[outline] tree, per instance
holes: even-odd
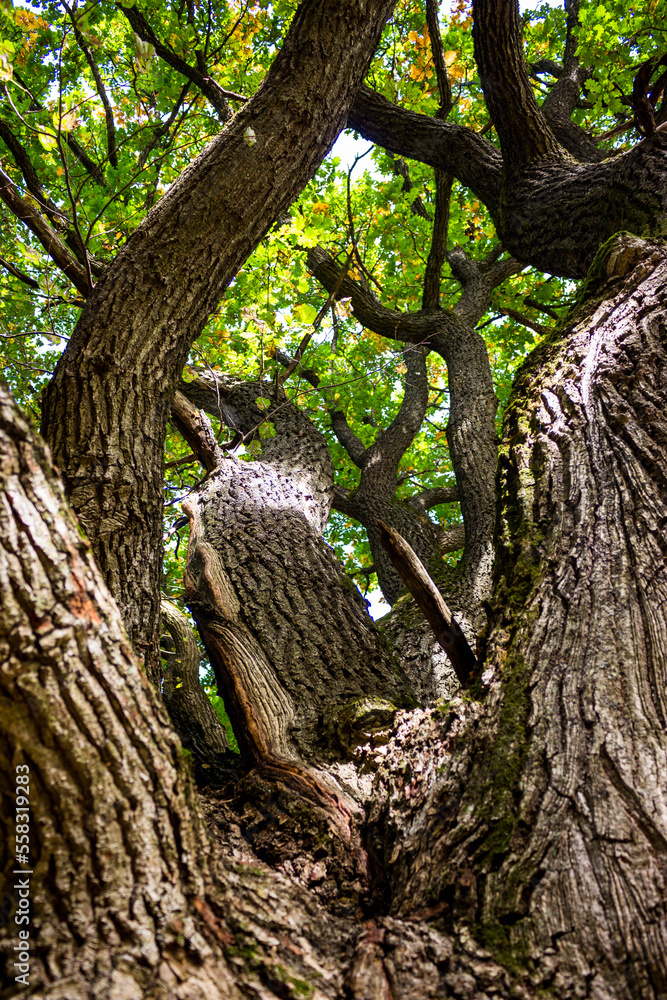
[[[5,173],[1,199],[31,230],[87,303],[44,396],[42,427],[88,542],[77,529],[47,449],[2,389],[2,742],[7,886],[16,870],[31,871],[30,995],[401,997],[659,997],[667,995],[665,887],[665,568],[664,183],[667,142],[658,105],[666,80],[645,38],[656,12],[640,7],[617,75],[641,136],[628,150],[601,149],[581,123],[587,111],[619,114],[590,42],[616,30],[615,9],[569,3],[549,45],[562,45],[562,62],[532,60],[531,73],[554,79],[539,106],[526,67],[514,0],[474,0],[474,56],[497,145],[457,121],[446,67],[456,76],[431,3],[410,74],[417,85],[427,78],[429,34],[438,117],[410,111],[360,84],[392,4],[323,5],[304,0],[262,85],[199,158],[172,183],[107,267],[85,244],[73,197],[70,217],[45,192],[27,149],[28,114],[17,107],[1,135],[38,209]],[[292,228],[325,292],[321,312],[346,298],[366,328],[401,345],[402,396],[380,431],[356,429],[329,386],[320,417],[288,391],[290,375],[319,390],[321,374],[302,364],[322,316],[302,311],[307,331],[290,355],[275,344],[255,376],[183,368],[188,351],[233,275],[275,222]],[[393,154],[435,167],[434,222],[419,311],[374,295],[347,193],[350,249],[338,258],[284,213],[346,122]],[[163,448],[168,414],[209,474],[185,503],[191,526],[185,588],[243,752],[232,783],[199,798],[163,705],[148,679],[160,681],[157,649]],[[522,363],[511,390],[497,459],[494,386],[480,323],[499,284],[527,263],[567,279],[587,277],[574,304]],[[421,617],[384,557],[378,520],[407,537],[454,609],[441,637],[477,639],[475,668],[459,691],[437,673]],[[135,34],[134,72],[167,64],[199,90],[222,120],[234,95],[209,73],[212,19],[182,7],[196,68],[156,34],[147,13],[120,8]],[[427,371],[437,352],[448,364],[448,443],[457,487],[434,484],[404,500],[396,486],[398,467],[434,401]],[[383,633],[366,617],[363,601],[321,538],[332,505],[364,523],[382,587],[395,608]],[[485,204],[502,243],[482,259],[446,246],[452,175]],[[76,47],[103,105],[99,124],[111,170],[118,155],[115,109],[90,41],[102,7],[81,16],[65,7]],[[33,140],[56,144],[70,190],[70,163],[94,179],[97,166],[73,137],[62,85],[52,131],[39,123]],[[446,567],[439,554],[458,541],[426,517],[430,504],[458,496],[463,514],[466,547],[458,567]],[[325,423],[360,472],[356,490],[336,482]],[[205,409],[256,455],[247,462],[221,447]],[[14,840],[16,809],[32,804],[29,853]],[[456,299],[442,303],[440,283],[445,261],[462,286]],[[49,309],[66,308],[71,290],[42,283]],[[205,726],[191,743],[199,769],[207,767]],[[397,184],[410,185],[420,168],[399,159]],[[16,281],[39,283],[29,269],[5,262]],[[541,286],[533,299],[547,316],[558,311]],[[2,927],[3,955],[12,955],[16,925]],[[273,57],[278,32],[267,13],[266,52]],[[32,107],[42,102],[18,70],[14,72]],[[164,700],[176,718],[172,663]],[[186,96],[179,96],[166,121],[174,125]],[[65,80],[62,33],[56,72]],[[186,648],[169,616],[179,658]]]

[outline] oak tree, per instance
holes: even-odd
[[[3,9],[2,203],[3,345],[17,396],[40,417],[42,437],[1,388],[0,753],[2,757],[4,919],[0,930],[7,996],[80,997],[537,997],[654,998],[667,996],[665,736],[667,637],[664,234],[667,152],[663,15],[649,1],[621,25],[621,5],[578,2],[521,19],[517,0],[475,0],[441,21],[436,4],[363,0],[350,3],[68,4]],[[375,145],[372,171],[355,180],[323,160],[345,125]],[[15,979],[16,912],[12,908],[15,871],[30,872],[30,976]],[[191,611],[231,728],[225,731],[198,683],[200,652],[183,609]],[[185,529],[164,491],[182,501],[189,535],[184,566],[163,549],[163,516]],[[374,575],[392,610],[380,626],[372,621],[355,582]],[[31,803],[29,852],[18,848],[18,794]],[[28,765],[29,787],[13,778]]]

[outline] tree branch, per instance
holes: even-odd
[[[351,459],[358,468],[363,469],[366,463],[367,450],[361,441],[354,433],[348,424],[346,416],[342,410],[330,411],[332,427],[336,437]]]
[[[440,504],[458,502],[460,498],[458,487],[437,487],[426,489],[411,497],[406,501],[423,513],[435,506]]]
[[[176,428],[189,445],[202,466],[209,472],[216,468],[224,457],[224,453],[218,444],[209,420],[205,413],[199,409],[181,392],[177,390],[172,400],[171,417]]]
[[[0,169],[0,198],[19,220],[25,223],[34,234],[52,259],[68,278],[85,299],[90,295],[90,289],[86,272],[51,227],[17,192],[11,179]]]
[[[475,327],[490,305],[492,292],[509,277],[523,270],[524,265],[512,258],[502,261],[497,260],[498,254],[503,252],[500,244],[485,260],[477,261],[468,257],[462,247],[456,247],[446,255],[454,276],[461,282],[462,292],[452,311],[470,327]]]
[[[438,544],[439,552],[443,555],[460,550],[464,548],[466,538],[465,525],[461,523],[448,528],[441,529],[438,535]]]
[[[39,283],[13,264],[0,257],[0,266],[4,267],[10,274],[17,278],[32,289],[37,290],[39,289]]]
[[[578,24],[579,0],[566,0],[567,22],[567,34],[562,66],[558,66],[557,80],[542,103],[542,112],[557,140],[574,156],[582,162],[598,162],[608,156],[606,152],[598,149],[595,140],[582,128],[571,121],[571,116],[580,99],[582,85],[591,74],[590,70],[581,66],[576,54],[577,41],[575,30]]]
[[[491,143],[470,129],[402,109],[366,86],[361,86],[357,92],[347,123],[348,128],[358,131],[364,138],[381,146],[390,152],[429,164],[455,176],[477,196],[493,212],[498,208],[502,166],[502,156]]]
[[[399,412],[386,430],[380,432],[371,446],[367,449],[364,463],[369,481],[380,480],[384,483],[394,485],[400,461],[421,428],[428,404],[428,383],[426,367],[426,356],[429,350],[419,345],[406,350],[403,355],[407,369],[404,379],[404,392]]]
[[[474,52],[486,103],[499,137],[505,168],[514,171],[531,162],[540,160],[561,161],[567,158],[567,154],[556,139],[536,101],[528,77],[523,52],[518,0],[473,0],[474,23],[473,28]]]
[[[381,542],[394,566],[434,632],[438,641],[448,656],[460,683],[464,688],[474,679],[478,663],[462,631],[445,602],[437,587],[408,543],[392,528],[380,521],[379,525]]]
[[[511,318],[520,324],[536,332],[541,335],[545,335],[551,332],[552,328],[536,322],[530,319],[516,310],[509,308],[499,309],[500,314]]]
[[[163,658],[166,662],[162,692],[166,708],[184,747],[192,753],[197,767],[205,780],[217,779],[228,780],[234,764],[240,761],[229,752],[229,744],[226,732],[204,690],[199,679],[199,651],[189,620],[174,603],[163,599],[161,603],[161,625],[171,638],[174,651],[162,649]]]
[[[65,0],[61,1],[72,23],[76,41],[83,53],[95,82],[96,89],[104,108],[106,125],[107,141],[107,157],[113,168],[118,168],[115,127],[112,108],[99,69],[85,40],[77,24],[77,20],[72,9]]]
[[[168,46],[161,42],[144,16],[135,5],[129,8],[118,4],[118,8],[122,11],[135,32],[143,41],[148,42],[154,46],[156,54],[175,70],[195,84],[207,98],[215,109],[223,123],[228,121],[231,116],[231,112],[227,100],[227,93],[211,77],[203,75],[198,69],[192,67],[173,52]],[[235,97],[239,95],[229,95]]]

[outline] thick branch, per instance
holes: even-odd
[[[204,468],[209,472],[216,468],[223,456],[222,450],[218,444],[209,421],[205,414],[192,403],[181,391],[177,391],[174,395],[172,402],[171,415],[174,425],[190,446],[195,455]]]
[[[184,747],[192,752],[198,765],[204,772],[222,764],[229,746],[225,730],[203,689],[199,677],[200,654],[191,625],[187,618],[175,604],[163,599],[161,603],[161,620],[173,643],[173,651],[166,651],[163,657],[166,661],[162,693],[165,704]]]
[[[354,433],[348,424],[346,416],[344,412],[339,410],[330,411],[332,428],[338,440],[356,466],[361,469],[365,465],[367,450],[363,443]]]
[[[475,57],[487,106],[500,141],[505,166],[511,170],[516,170],[532,161],[547,160],[562,161],[567,155],[554,136],[537,104],[528,77],[522,47],[518,0],[473,0],[474,20],[473,33]]]
[[[457,247],[446,255],[452,271],[462,284],[463,288],[461,296],[453,307],[453,312],[461,319],[473,328],[477,324],[489,307],[493,290],[511,276],[520,272],[524,265],[512,258],[501,261],[496,259],[502,248],[498,247],[484,260],[478,261],[468,258],[463,248]]]
[[[379,487],[395,489],[395,483],[400,461],[421,428],[428,404],[428,383],[426,367],[427,348],[419,346],[409,348],[403,353],[407,370],[405,374],[403,399],[398,413],[389,426],[378,434],[374,443],[368,448],[364,464],[367,478]]]
[[[436,487],[427,489],[409,498],[408,502],[413,506],[423,512],[437,505],[446,503],[459,502],[459,490],[455,487]]]
[[[447,312],[442,311],[435,314],[421,313],[400,313],[382,305],[370,291],[347,275],[339,286],[338,298],[351,297],[354,314],[360,323],[376,333],[389,339],[416,344],[422,344],[447,324],[450,318]],[[323,247],[316,246],[308,251],[307,262],[311,271],[327,290],[334,288],[339,279],[341,268]]]
[[[444,122],[402,109],[366,86],[361,86],[358,91],[347,124],[367,139],[398,155],[409,157],[454,174],[460,182],[471,189],[487,206],[492,213],[498,206],[502,164],[501,156],[491,143],[468,128]]]
[[[453,617],[437,587],[408,543],[393,529],[379,521],[381,541],[397,571],[433,630],[440,644],[447,654],[462,686],[466,686],[473,679],[477,666],[477,661],[460,627]]]

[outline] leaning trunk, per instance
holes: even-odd
[[[231,281],[273,223],[301,191],[335,141],[395,0],[362,0],[344,5],[302,0],[282,48],[260,89],[219,135],[170,188],[123,247],[96,286],[45,394],[43,431],[52,448],[72,504],[90,538],[99,565],[121,608],[130,639],[147,661],[153,680],[159,676],[158,630],[162,537],[163,448],[171,398],[190,349]]]

